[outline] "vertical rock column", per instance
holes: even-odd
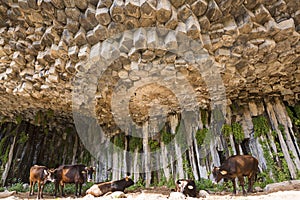
[[[272,129],[276,131],[278,135],[280,144],[281,147],[290,172],[291,178],[294,179],[296,178],[296,171],[297,171],[294,163],[289,153],[289,150],[285,140],[279,128],[279,125],[276,117],[276,113],[273,106],[274,106],[272,103],[266,100],[266,109],[270,119],[272,125]]]
[[[147,120],[143,125],[143,141],[144,159],[144,168],[146,176],[146,187],[149,187],[151,182],[151,159],[150,155],[149,138],[149,128]]]

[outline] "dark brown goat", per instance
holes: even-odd
[[[64,184],[67,183],[75,183],[75,196],[81,196],[81,192],[82,186],[85,182],[89,181],[92,179],[92,175],[94,171],[94,168],[90,167],[85,167],[87,166],[80,164],[76,164],[78,165],[62,165],[57,168],[53,170],[51,170],[51,175],[54,177],[55,181],[55,189],[54,196],[56,197],[58,189],[60,184],[61,188],[61,195],[64,196]],[[78,185],[79,187],[79,193],[78,190]]]
[[[249,184],[248,188],[248,192],[252,192],[253,190],[253,185],[255,181],[258,170],[258,160],[252,156],[250,155],[236,155],[230,157],[219,167],[214,167],[213,171],[213,175],[215,179],[215,182],[219,182],[222,178],[224,178],[232,180],[234,189],[233,188],[233,193],[236,194],[236,189],[235,178],[237,177],[239,180],[241,186],[242,186],[244,196],[246,192],[244,188],[244,176],[247,176]]]

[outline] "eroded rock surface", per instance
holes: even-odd
[[[57,124],[72,123],[72,92],[74,88],[73,80],[81,73],[88,72],[91,76],[90,80],[97,80],[91,89],[94,99],[73,99],[79,108],[89,106],[101,125],[114,125],[111,101],[114,93],[120,98],[133,94],[129,99],[129,112],[134,120],[139,123],[146,121],[148,112],[179,112],[182,104],[179,99],[190,98],[182,92],[186,86],[185,82],[176,83],[177,90],[173,91],[167,86],[172,86],[171,77],[181,80],[188,80],[199,107],[208,107],[215,90],[210,88],[210,83],[214,82],[215,78],[205,79],[212,73],[209,69],[198,72],[199,65],[191,52],[196,52],[208,59],[204,62],[212,62],[216,66],[214,72],[221,75],[222,81],[226,89],[226,99],[232,101],[249,101],[265,97],[280,96],[283,100],[292,104],[299,100],[300,62],[300,11],[299,0],[226,1],[214,0],[174,1],[165,0],[161,1],[129,0],[100,1],[96,0],[80,1],[54,0],[23,1],[1,0],[0,10],[0,114],[12,119],[20,115],[25,119],[33,122],[38,111],[52,110]],[[99,61],[99,56],[107,61],[117,58],[108,66],[100,77],[87,69],[85,61],[94,59]],[[125,31],[140,27],[163,27],[174,31],[145,32],[142,29],[122,34],[122,38],[116,38],[112,45],[104,45],[105,40]],[[195,49],[192,42],[181,41],[181,34],[187,35],[191,40],[199,42],[201,49]],[[169,49],[187,49],[183,56],[173,52]],[[114,109],[121,112],[124,105],[120,102]],[[155,104],[159,105],[160,111],[148,110]],[[147,84],[146,77],[150,76],[156,83]],[[158,49],[157,42],[169,50]],[[170,83],[161,87],[161,82]],[[131,94],[132,87],[137,90]],[[154,79],[155,75],[162,79]]]

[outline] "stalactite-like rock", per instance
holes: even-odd
[[[171,173],[169,168],[168,165],[169,163],[166,161],[171,160],[167,157],[168,153],[167,148],[164,143],[165,142],[161,142],[161,150],[162,156],[161,154],[161,159],[160,163],[161,162],[163,166],[164,175],[168,181],[170,178]]]
[[[213,22],[214,21],[215,21],[222,16],[222,12],[220,10],[218,6],[214,0],[210,1],[209,2],[207,12],[207,16],[209,19],[209,20]]]
[[[156,7],[157,3],[156,0],[140,0],[140,11],[141,19],[145,20],[146,19],[156,18]]]
[[[192,16],[190,16],[186,21],[187,35],[192,38],[195,39],[199,39],[200,35],[200,26],[197,20],[197,19]]]
[[[78,32],[75,34],[74,38],[74,42],[79,46],[81,46],[87,43],[86,38],[86,31],[82,28],[80,28]]]
[[[128,17],[129,16],[136,18],[139,18],[141,14],[140,11],[140,0],[126,0],[125,3],[125,13]]]
[[[296,170],[295,165],[290,156],[288,149],[288,147],[285,140],[284,139],[283,134],[285,133],[281,133],[281,132],[278,127],[278,125],[279,125],[277,121],[275,112],[273,107],[268,101],[267,104],[267,111],[271,120],[272,125],[274,129],[277,133],[278,134],[281,147],[286,161],[290,172],[291,177],[294,178],[296,177]]]
[[[297,169],[300,168],[299,152],[299,148],[297,142],[296,143],[292,142],[295,141],[295,140],[294,136],[290,133],[290,131],[288,127],[288,122],[287,118],[288,118],[287,114],[282,104],[278,98],[276,98],[275,101],[274,111],[275,111],[278,122],[280,124],[284,126],[284,133],[281,134],[284,134],[286,139],[285,140],[287,144],[288,147],[292,153],[293,157],[292,155],[294,161],[297,168]]]
[[[124,21],[125,20],[124,7],[124,2],[120,0],[115,0],[110,8],[110,14],[112,18],[115,22],[119,22],[120,23]]]
[[[106,26],[104,25],[108,25],[111,21],[111,17],[110,17],[108,8],[103,7],[105,8],[98,8],[96,11],[96,18],[100,24]]]
[[[166,22],[165,26],[166,28],[174,30],[176,27],[178,23],[177,13],[175,9],[174,8],[173,6],[172,9],[172,15],[170,19]]]
[[[138,157],[138,149],[136,149],[134,153],[135,156],[134,157],[133,168],[132,166],[133,171],[132,171],[133,173],[131,174],[134,174],[134,180],[136,183],[139,179],[140,177],[140,174],[136,172],[139,172],[140,170],[140,163],[139,165],[140,161],[138,159],[139,155]]]
[[[170,2],[167,0],[162,0],[157,2],[157,7],[156,18],[159,22],[163,23],[167,22],[170,18],[172,14],[172,11]]]
[[[146,187],[149,187],[151,182],[151,164],[150,149],[148,140],[149,136],[148,130],[149,131],[148,123],[146,122],[147,123],[143,124],[143,142],[144,158],[144,162],[145,162],[143,167],[146,174],[145,180],[146,184],[145,182]]]
[[[170,1],[175,8],[177,8],[184,4],[185,2],[185,0],[170,0]]]
[[[71,74],[74,74],[76,70],[75,71],[75,67],[74,64],[70,61],[66,64],[65,69],[66,71]]]
[[[198,0],[192,4],[191,7],[192,11],[197,17],[201,16],[206,12],[207,6],[208,6],[206,1],[202,0]]]
[[[67,8],[69,7],[65,8],[65,12],[64,12],[66,16],[72,19],[73,20],[78,20],[80,15],[80,11],[79,9],[75,7],[73,7]]]

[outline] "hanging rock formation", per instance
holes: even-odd
[[[112,162],[104,164],[104,169],[121,167],[123,172],[138,170],[138,152],[145,152],[153,147],[151,141],[157,141],[163,153],[162,158],[171,165],[163,171],[165,176],[180,174],[181,178],[189,176],[186,166],[191,167],[191,172],[195,178],[207,178],[213,164],[219,165],[225,155],[251,153],[258,157],[261,170],[269,169],[270,157],[280,163],[287,166],[290,178],[296,178],[300,165],[299,137],[295,128],[295,121],[284,106],[293,106],[299,102],[300,94],[300,0],[187,0],[89,0],[85,1],[73,0],[1,0],[0,10],[0,118],[7,121],[16,120],[19,116],[30,123],[38,125],[36,118],[39,112],[46,113],[50,110],[54,116],[48,125],[62,131],[66,124],[74,126],[73,113],[81,113],[86,116],[94,118],[108,137],[124,133],[125,149],[130,149],[130,136],[134,129],[130,124],[134,123],[146,130],[149,140],[144,139],[142,147],[136,146],[132,164],[126,163],[126,155],[115,157]],[[164,156],[170,152],[184,153],[176,141],[174,149],[163,146],[168,143],[160,140],[163,131],[176,135],[181,118],[185,125],[181,128],[187,135],[188,154],[185,159],[170,156],[168,162]],[[227,135],[216,125],[215,143],[205,141],[202,137],[218,117],[218,113],[213,111],[215,105],[223,105],[224,122],[228,124]],[[262,116],[267,119],[266,131],[261,133],[252,121]],[[199,116],[184,117],[183,111],[196,112]],[[113,176],[115,180],[123,174],[121,172]],[[146,157],[146,163],[151,162],[151,158]],[[151,174],[146,174],[147,180],[151,179]],[[199,148],[204,142],[207,146]],[[125,162],[125,166],[118,164]],[[271,153],[265,154],[268,149]]]

